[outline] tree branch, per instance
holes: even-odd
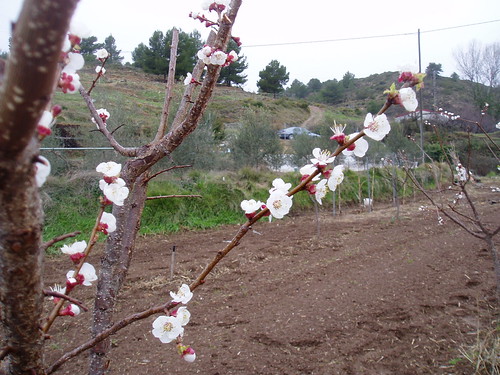
[[[56,243],[64,240],[68,238],[74,237],[82,233],[79,231],[74,231],[76,232],[69,233],[62,235],[56,237],[42,244],[41,247],[42,251],[45,251],[50,247]]]
[[[98,127],[101,132],[107,139],[112,147],[123,156],[132,157],[136,157],[138,152],[138,148],[129,148],[121,146],[114,137],[112,133],[108,130],[106,126],[98,114],[94,104],[91,98],[86,91],[82,85],[79,90],[79,91],[91,113],[92,116],[96,122]]]
[[[54,291],[44,289],[43,291],[44,295],[49,296],[50,296],[66,300],[82,308],[85,312],[89,309],[83,305],[83,303],[65,294]]]
[[[170,310],[178,305],[178,303],[170,302],[152,307],[139,313],[133,314],[117,322],[107,329],[103,331],[95,337],[72,350],[66,353],[53,363],[46,371],[46,375],[48,375],[54,372],[63,364],[70,359],[91,348],[100,342],[127,326],[135,322],[146,318],[154,314]]]
[[[177,51],[179,39],[179,31],[175,28],[173,28],[172,33],[172,42],[170,52],[170,57],[168,77],[166,87],[165,93],[165,97],[161,120],[157,133],[155,137],[154,142],[158,142],[164,135],[167,127],[168,118],[170,106],[172,99],[172,95],[174,84],[175,72],[177,56]]]
[[[147,197],[146,200],[164,199],[167,198],[202,198],[202,196],[200,195],[166,195],[164,196],[157,196]]]
[[[152,175],[144,181],[147,183],[152,179],[163,173],[176,169],[192,167],[192,165],[176,165],[178,166],[173,166],[166,169],[160,171]]]

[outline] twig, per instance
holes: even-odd
[[[145,178],[145,183],[147,183],[152,179],[163,173],[176,169],[192,167],[192,165],[176,165],[178,166],[173,166],[166,169],[160,171],[152,175],[146,179]]]
[[[57,298],[64,299],[82,308],[85,312],[89,309],[83,305],[83,303],[65,294],[54,291],[44,289],[43,291],[44,295],[49,296],[55,297]]]
[[[111,132],[107,129],[106,125],[98,114],[94,104],[91,97],[86,91],[82,85],[79,90],[79,91],[91,113],[92,116],[96,122],[98,127],[101,132],[107,139],[112,147],[123,156],[134,157],[138,156],[138,148],[130,148],[124,147],[118,143]]]
[[[75,268],[74,273],[74,277],[76,278],[83,265],[94,246],[97,241],[98,233],[98,229],[102,215],[104,211],[105,206],[102,201],[97,215],[95,224],[90,235],[90,239],[84,252],[84,256]],[[62,307],[65,301],[61,299],[54,307],[50,313],[45,323],[42,328],[43,333],[47,333],[57,317],[59,316],[59,312]],[[67,295],[71,292],[67,287],[65,294]]]
[[[120,129],[120,128],[125,126],[125,124],[122,124],[120,125],[114,129],[111,133],[112,136],[116,131]]]
[[[154,314],[170,310],[179,304],[171,301],[162,305],[158,305],[138,313],[129,316],[117,322],[107,329],[103,331],[90,340],[63,355],[48,368],[46,372],[46,375],[50,374],[57,370],[62,364],[86,350],[90,349],[98,343],[102,341],[123,328],[135,322],[146,318]]]
[[[172,28],[172,42],[170,52],[170,58],[168,75],[165,93],[165,98],[160,123],[154,141],[155,142],[159,141],[164,135],[166,130],[171,101],[172,101],[172,95],[174,84],[175,73],[177,56],[177,51],[179,39],[179,32],[176,28]]]
[[[202,196],[200,195],[166,195],[164,196],[157,196],[147,197],[146,200],[162,199],[171,198],[202,198]]]
[[[41,250],[44,251],[56,243],[64,240],[68,238],[74,237],[82,233],[79,231],[74,231],[76,232],[69,233],[62,235],[56,237],[46,242],[41,245]]]
[[[98,80],[103,76],[102,71],[110,55],[108,53],[108,57],[105,58],[101,65],[101,70],[98,72],[96,77],[92,83],[91,86],[87,92],[88,95],[90,95],[92,91],[95,87],[97,83]]]

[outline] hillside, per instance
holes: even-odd
[[[275,130],[291,126],[303,126],[322,136],[320,140],[293,147],[292,142],[281,141],[286,154],[297,152],[297,148],[329,147],[330,127],[334,122],[348,125],[347,132],[357,131],[362,123],[367,112],[375,113],[385,102],[384,92],[398,77],[398,72],[386,72],[359,79],[355,77],[343,88],[341,101],[337,99],[335,104],[329,104],[320,92],[309,94],[304,100],[286,96],[274,99],[271,95],[249,93],[237,87],[217,86],[205,116],[212,129],[204,137],[211,132],[214,137],[213,144],[227,147],[228,139],[238,133],[244,118],[248,118],[250,113],[264,113],[268,124]],[[111,114],[107,125],[112,129],[120,128],[115,135],[122,144],[130,146],[146,143],[152,139],[159,121],[164,99],[164,84],[158,76],[146,74],[137,69],[128,67],[110,67],[105,75],[98,83],[92,94],[97,108],[106,108]],[[108,147],[104,138],[95,136],[95,126],[90,120],[89,112],[79,96],[57,93],[54,102],[64,107],[53,136],[44,140],[44,147]],[[424,109],[433,109],[434,102],[438,106],[475,121],[481,120],[480,112],[471,104],[467,82],[438,76],[435,82],[426,80],[421,102]],[[383,143],[370,147],[369,158],[379,159],[388,153],[395,153],[402,148],[417,158],[419,150],[406,139],[407,135],[418,135],[419,127],[415,120],[399,125],[394,122],[394,117],[406,113],[401,106],[394,106],[388,113],[394,129]],[[477,153],[485,156],[479,165],[471,165],[474,169],[484,174],[494,169],[497,162],[492,158],[482,140],[477,140]],[[450,144],[463,147],[457,151],[461,157],[466,155],[467,138],[464,134],[449,132],[446,138]],[[439,159],[444,156],[438,152],[439,146],[430,126],[426,130],[426,150]],[[463,121],[455,121],[451,124],[441,124],[444,130],[466,130],[469,124]],[[184,86],[179,82],[175,87],[174,100],[170,116],[175,115],[176,101],[181,97]],[[90,87],[95,72],[82,71],[81,80],[85,87]],[[488,129],[495,130],[496,119],[486,114],[482,119]],[[256,117],[251,121],[261,121]]]

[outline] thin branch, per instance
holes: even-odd
[[[89,309],[83,305],[83,303],[65,294],[54,291],[44,289],[43,291],[44,295],[49,296],[50,296],[66,300],[76,305],[77,305],[85,311],[85,313]]]
[[[405,169],[406,173],[408,173],[412,181],[415,185],[425,196],[431,203],[435,207],[444,215],[454,222],[456,224],[462,228],[467,232],[477,238],[484,240],[484,237],[476,233],[471,230],[464,224],[462,222],[451,215],[439,205],[438,205],[425,189],[423,188],[412,173],[406,168]]]
[[[64,240],[68,238],[74,237],[82,233],[79,231],[74,231],[76,232],[69,233],[62,235],[56,237],[46,242],[41,245],[41,250],[44,251],[45,251],[50,247],[56,243]]]
[[[138,153],[138,148],[128,148],[124,147],[118,143],[111,132],[109,131],[99,115],[91,98],[86,91],[82,85],[79,90],[80,93],[87,105],[90,111],[92,116],[96,122],[98,127],[101,132],[107,139],[112,147],[123,156],[132,157],[136,157]]]
[[[48,375],[54,372],[63,364],[70,359],[89,349],[118,331],[135,322],[146,318],[154,314],[170,310],[179,304],[171,301],[162,305],[158,305],[138,313],[129,316],[117,322],[107,329],[103,331],[92,339],[86,342],[72,350],[66,353],[51,365],[46,371],[46,375]]]
[[[165,195],[163,196],[157,196],[147,197],[146,200],[164,199],[169,198],[202,198],[202,196],[200,195]]]
[[[122,124],[120,125],[114,129],[111,133],[111,135],[114,135],[115,132],[120,129],[120,128],[125,126],[125,124]]]
[[[158,142],[164,135],[167,127],[168,118],[172,96],[174,84],[175,72],[177,56],[177,51],[179,39],[179,31],[175,28],[173,28],[172,33],[172,42],[170,52],[170,58],[168,76],[165,93],[165,97],[160,124],[157,133],[155,137],[154,142]]]
[[[84,252],[84,257],[81,258],[79,262],[76,266],[74,270],[74,275],[75,279],[78,274],[98,239],[98,229],[100,225],[100,221],[105,208],[104,202],[102,202],[98,212],[94,226],[90,235],[90,239]],[[48,317],[45,323],[42,328],[43,333],[47,333],[57,317],[59,316],[59,312],[62,307],[65,301],[61,299],[53,308]],[[68,295],[71,291],[68,287],[64,294]]]
[[[176,165],[160,171],[152,175],[144,181],[147,183],[152,179],[163,173],[176,169],[192,167],[192,165]]]
[[[88,95],[90,95],[92,91],[95,87],[97,83],[97,82],[103,75],[102,70],[110,56],[108,53],[108,57],[105,58],[101,65],[101,70],[98,72],[96,77],[92,83],[91,86],[87,92]]]

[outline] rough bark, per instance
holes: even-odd
[[[42,308],[42,287],[41,274],[43,255],[41,248],[42,212],[34,175],[34,162],[38,154],[38,143],[34,137],[37,122],[51,97],[58,69],[61,47],[77,0],[26,0],[13,34],[11,51],[0,90],[0,208],[0,296],[2,327],[2,347],[10,348],[3,362],[2,371],[9,374],[43,374],[43,338],[40,328]]]
[[[130,179],[126,176],[131,172],[126,164],[123,170],[122,176],[130,189],[130,195],[122,207],[114,206],[113,214],[117,219],[117,229],[109,236],[101,263],[94,307],[92,333],[94,337],[112,325],[115,301],[126,276],[133,252],[136,238],[139,229],[147,191],[147,180],[145,173],[136,179]],[[106,354],[109,350],[110,343],[108,338],[92,348],[89,374],[103,374],[107,368]]]
[[[108,239],[102,260],[94,311],[94,321],[92,330],[93,338],[112,325],[115,302],[127,273],[133,252],[135,241],[140,225],[141,214],[145,204],[148,179],[147,174],[152,166],[176,149],[189,134],[194,131],[201,118],[214,89],[221,67],[210,65],[196,101],[185,115],[176,116],[172,130],[162,138],[138,149],[137,157],[128,161],[123,168],[122,177],[131,191],[130,196],[122,207],[114,207],[113,213],[117,218],[117,229]],[[104,374],[107,370],[108,362],[106,355],[110,349],[109,338],[96,345],[91,353],[89,374],[94,375]],[[241,0],[233,0],[227,20],[221,23],[214,43],[215,47],[225,50],[231,34],[232,25],[241,4]],[[186,105],[190,100],[183,100]],[[182,107],[179,112],[184,112]]]

